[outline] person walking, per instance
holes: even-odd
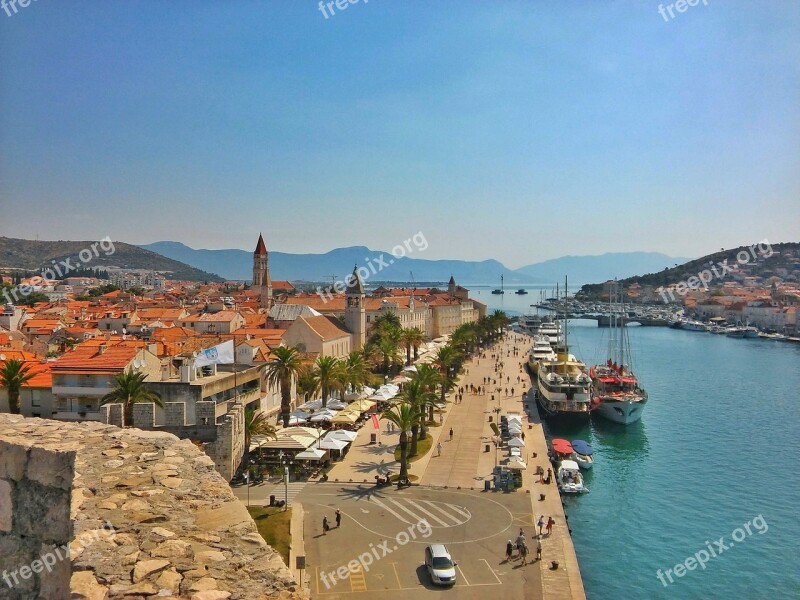
[[[437,449],[437,456],[441,456],[442,448],[442,446],[440,442],[438,442],[436,447]]]
[[[341,523],[341,513],[339,509],[336,509],[335,514],[336,527],[339,528]]]
[[[516,545],[518,552],[521,552],[521,548],[525,545],[525,540],[523,531],[521,529],[518,536],[516,540]]]
[[[536,555],[536,560],[539,561],[541,560],[542,550],[542,546],[540,536],[537,540]]]
[[[550,516],[547,523],[546,528],[547,535],[550,536],[552,531],[552,528],[555,523],[555,520]]]
[[[542,531],[542,530],[545,524],[544,517],[545,516],[541,515],[537,521],[537,526],[539,530],[539,534],[541,537]]]
[[[454,434],[454,432],[452,428],[450,428],[449,433],[449,437],[451,442],[452,441]]]
[[[327,517],[326,515],[323,519],[323,531],[326,535],[330,528]]]
[[[507,562],[511,560],[513,554],[514,546],[511,540],[508,540],[506,547],[506,560]]]
[[[522,560],[521,565],[526,565],[527,564],[528,546],[523,543],[522,547],[520,551],[520,555]]]

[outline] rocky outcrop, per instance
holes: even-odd
[[[214,462],[187,440],[181,441],[171,434],[128,429],[88,422],[77,424],[0,414],[0,548],[16,548],[16,554],[0,553],[0,598],[80,599],[172,597],[198,600],[213,599],[307,598],[277,553],[262,540],[250,516],[214,468]],[[56,563],[49,569],[23,580],[20,572],[37,560]],[[71,540],[68,559],[60,561],[51,558],[64,538]],[[48,505],[24,500],[31,492],[46,493],[55,502]],[[3,572],[17,572],[17,584],[2,581]]]

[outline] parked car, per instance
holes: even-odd
[[[455,565],[451,556],[446,547],[442,544],[432,544],[425,547],[425,565],[433,583],[437,585],[451,585],[455,584],[456,578]]]

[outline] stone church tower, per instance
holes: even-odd
[[[366,323],[365,292],[363,282],[359,274],[357,264],[352,274],[346,281],[347,285],[345,293],[345,314],[344,319],[346,328],[351,332],[352,336],[351,350],[361,350],[366,342]]]
[[[254,250],[252,289],[259,293],[259,305],[268,313],[272,305],[272,286],[269,271],[269,259],[267,250],[262,236],[260,233],[256,249]]]

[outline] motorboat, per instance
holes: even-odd
[[[589,469],[593,467],[593,451],[590,445],[584,440],[577,439],[572,441],[571,443],[573,450],[573,460],[578,464],[580,468]]]
[[[583,476],[580,471],[578,463],[573,460],[562,460],[556,473],[557,477],[556,481],[560,490],[565,493],[584,493],[590,491],[585,486]]]

